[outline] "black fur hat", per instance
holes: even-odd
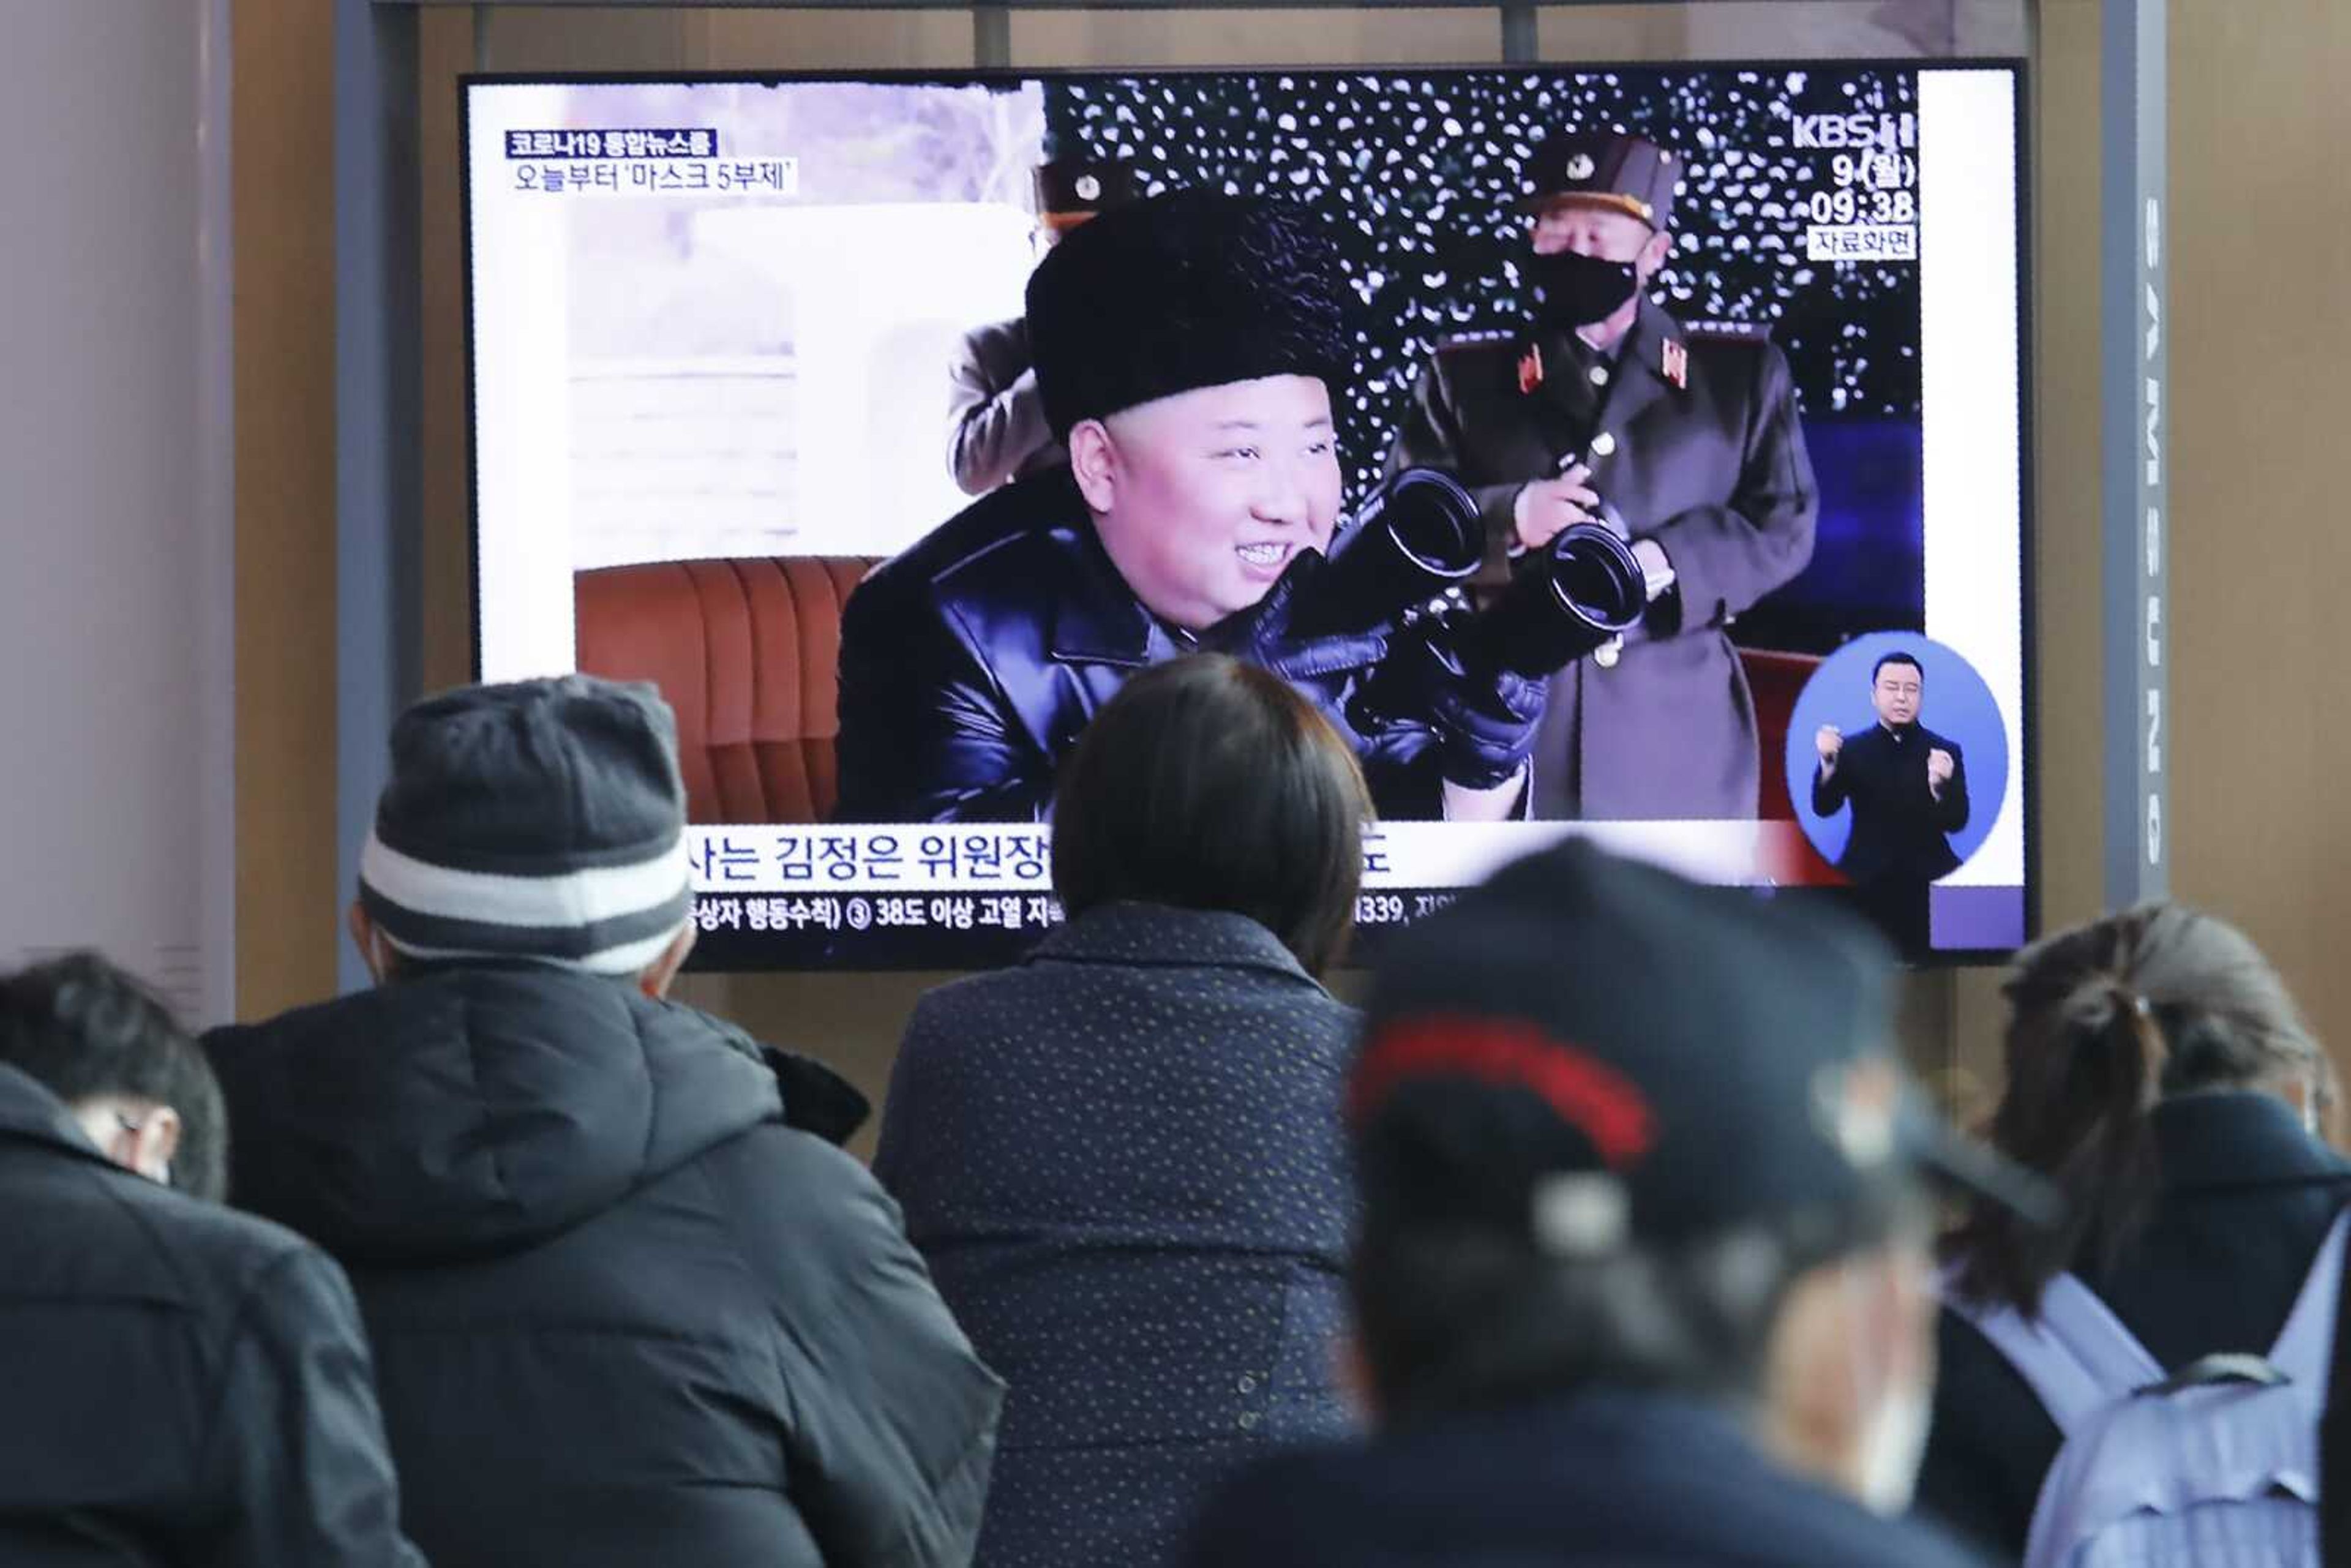
[[[1320,221],[1299,206],[1193,188],[1149,198],[1110,211],[1068,234],[1036,269],[1026,291],[1028,323],[1039,387],[1054,434],[1064,441],[1073,424],[1196,388],[1283,374],[1315,376],[1336,392],[1352,361],[1338,251]]]

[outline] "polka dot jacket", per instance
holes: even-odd
[[[1341,1269],[1350,1225],[1338,1116],[1340,1084],[1358,1019],[1306,974],[1267,928],[1239,915],[1121,903],[1092,909],[1048,938],[1020,966],[943,986],[918,1004],[893,1069],[874,1170],[904,1207],[908,1229],[967,1334],[1010,1387],[977,1560],[982,1568],[1050,1568],[1157,1563],[1169,1555],[1200,1492],[1228,1467],[1282,1442],[1344,1435],[1351,1424],[1334,1386],[1334,1342],[1344,1315]]]

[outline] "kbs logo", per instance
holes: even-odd
[[[1916,117],[1908,111],[1898,115],[1856,112],[1845,114],[1802,114],[1792,117],[1793,146],[1799,149],[1874,149],[1890,151],[1917,147]]]

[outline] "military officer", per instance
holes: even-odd
[[[967,496],[981,496],[1011,479],[1066,462],[1067,453],[1054,438],[1039,393],[1025,318],[1018,317],[973,328],[961,340],[950,367],[949,465],[956,484]],[[1123,165],[1064,159],[1040,162],[1033,172],[1039,239],[1047,246],[1104,210],[1133,200],[1138,193],[1132,171]]]
[[[1735,616],[1802,571],[1812,553],[1818,499],[1786,359],[1761,330],[1687,328],[1644,294],[1670,251],[1678,158],[1643,138],[1623,133],[1552,133],[1529,161],[1530,251],[1519,259],[1535,304],[1527,330],[1445,341],[1429,357],[1388,458],[1391,470],[1421,465],[1450,470],[1475,494],[1488,528],[1491,574],[1576,522],[1603,521],[1631,539],[1652,601],[1642,626],[1555,675],[1532,766],[1532,813],[1548,818],[1749,819],[1758,810],[1761,768],[1751,695],[1726,629]]]

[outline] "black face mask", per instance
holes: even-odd
[[[1546,327],[1571,329],[1604,321],[1635,296],[1639,283],[1635,264],[1607,261],[1570,252],[1531,255],[1524,264],[1533,294],[1535,319]]]

